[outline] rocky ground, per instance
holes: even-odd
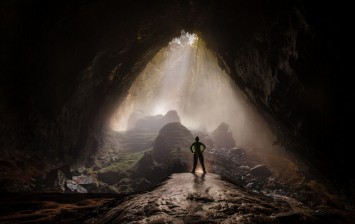
[[[127,195],[109,194],[3,194],[0,201],[1,205],[0,223],[131,223],[153,223],[157,224],[164,223],[182,223],[186,224],[201,223],[251,223],[256,224],[261,223],[290,224],[294,223],[319,224],[351,224],[355,218],[355,211],[342,209],[326,206],[310,207],[293,198],[267,196],[261,193],[252,192],[223,180],[219,175],[211,173],[203,174],[180,173],[172,175],[153,190],[136,194]]]
[[[111,131],[106,133],[107,137],[95,159],[95,164],[90,167],[71,167],[65,164],[55,167],[44,167],[34,158],[24,158],[14,155],[9,159],[0,160],[0,192],[4,192],[1,202],[1,223],[46,223],[50,222],[91,223],[261,223],[352,223],[348,220],[353,214],[354,206],[347,200],[334,195],[323,185],[315,180],[310,179],[300,172],[292,160],[276,158],[277,163],[271,164],[272,158],[262,158],[252,151],[235,147],[235,142],[226,124],[222,124],[210,134],[202,131],[190,131],[179,122],[170,122],[162,127],[158,132],[146,129],[133,129],[122,133]],[[208,147],[204,152],[205,162],[208,174],[204,176],[190,174],[193,156],[189,150],[189,146],[197,134]],[[149,120],[145,119],[143,123],[147,125]]]
[[[95,223],[195,223],[353,223],[355,213],[327,207],[322,207],[314,208],[306,206],[296,200],[285,197],[273,197],[258,193],[253,193],[222,180],[219,175],[208,173],[206,175],[200,174],[182,173],[180,174],[174,174],[159,187],[153,191],[131,197],[129,197],[101,217],[89,219],[89,221]]]

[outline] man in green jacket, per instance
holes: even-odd
[[[199,142],[199,138],[198,135],[195,139],[195,141],[190,147],[191,152],[194,153],[194,161],[193,168],[191,172],[191,173],[195,173],[196,166],[197,164],[197,160],[199,160],[203,170],[203,173],[207,173],[206,172],[204,164],[203,151],[205,150],[206,146],[201,142]]]

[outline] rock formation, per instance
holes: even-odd
[[[160,129],[159,134],[156,139],[154,144],[153,153],[153,157],[157,162],[162,163],[166,163],[171,157],[171,153],[179,148],[180,148],[185,152],[189,152],[189,148],[191,144],[194,140],[194,138],[189,130],[180,123],[178,122],[174,122],[166,125]]]
[[[219,148],[227,148],[229,149],[235,147],[235,141],[232,135],[231,131],[229,131],[229,125],[225,123],[221,123],[211,134],[211,136],[213,140],[213,146]]]
[[[180,119],[176,111],[174,110],[169,110],[165,115],[161,115],[149,116],[141,118],[137,120],[134,127],[137,129],[146,129],[152,131],[158,131],[164,126],[169,123],[176,122],[180,122]]]

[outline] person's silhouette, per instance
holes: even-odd
[[[199,160],[203,170],[203,173],[206,173],[206,170],[204,164],[203,151],[205,150],[206,146],[201,142],[199,142],[199,138],[200,137],[196,136],[195,141],[190,147],[191,152],[194,153],[194,157],[193,168],[191,172],[191,173],[195,173],[195,171],[197,164],[197,160]]]

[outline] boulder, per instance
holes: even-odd
[[[161,128],[157,137],[154,143],[153,154],[154,160],[160,163],[165,163],[171,159],[171,155],[170,155],[172,151],[182,147],[182,151],[189,152],[188,148],[189,148],[192,142],[194,142],[194,138],[190,131],[184,126],[178,122],[174,122],[168,124]]]
[[[138,120],[143,118],[144,116],[143,112],[142,110],[139,110],[132,112],[129,117],[127,123],[127,130],[131,130],[131,129],[135,128],[136,124]]]
[[[249,172],[254,176],[256,177],[263,178],[267,178],[271,176],[272,174],[272,172],[264,165],[257,165],[252,168],[251,168]]]
[[[185,158],[178,157],[171,159],[169,162],[167,170],[168,174],[175,173],[180,173],[189,172],[189,165],[188,161]]]
[[[57,169],[53,169],[47,174],[45,179],[43,181],[42,186],[46,188],[55,188],[59,189],[64,192],[65,190],[65,184],[67,179],[68,179],[65,174],[61,170]]]
[[[154,161],[153,157],[151,153],[147,152],[143,156],[131,170],[133,179],[134,178],[144,178],[151,182],[152,183],[159,183],[159,182],[167,177],[167,173],[165,168],[160,164]]]
[[[164,118],[166,124],[174,122],[181,122],[180,120],[180,116],[179,118],[177,111],[173,110],[168,111],[165,115]]]
[[[71,180],[66,180],[66,192],[83,193],[87,193],[87,190],[82,186],[76,183],[75,181]]]
[[[72,179],[76,184],[84,185],[88,184],[92,184],[93,183],[93,179],[90,177],[86,175],[82,174],[78,176],[73,176]]]
[[[134,190],[134,191],[138,191],[139,192],[144,191],[148,189],[152,186],[152,183],[146,179],[144,178],[138,178],[140,179],[135,179],[132,184],[132,186]]]
[[[107,172],[103,172],[97,173],[97,176],[98,180],[99,180],[110,185],[112,185],[118,182],[118,181],[123,178],[120,176],[120,172],[114,171],[105,171]]]
[[[152,131],[158,132],[163,126],[169,123],[175,122],[179,122],[180,124],[180,119],[176,111],[174,110],[170,110],[172,111],[168,111],[163,117],[163,115],[149,116],[139,119],[136,122],[135,129],[146,129]]]
[[[235,141],[232,135],[232,132],[229,131],[229,125],[225,124],[227,123],[222,122],[211,134],[213,141],[213,147],[230,149],[231,148],[235,147]]]
[[[118,188],[118,193],[127,194],[134,192],[134,191],[130,185],[120,185]]]

